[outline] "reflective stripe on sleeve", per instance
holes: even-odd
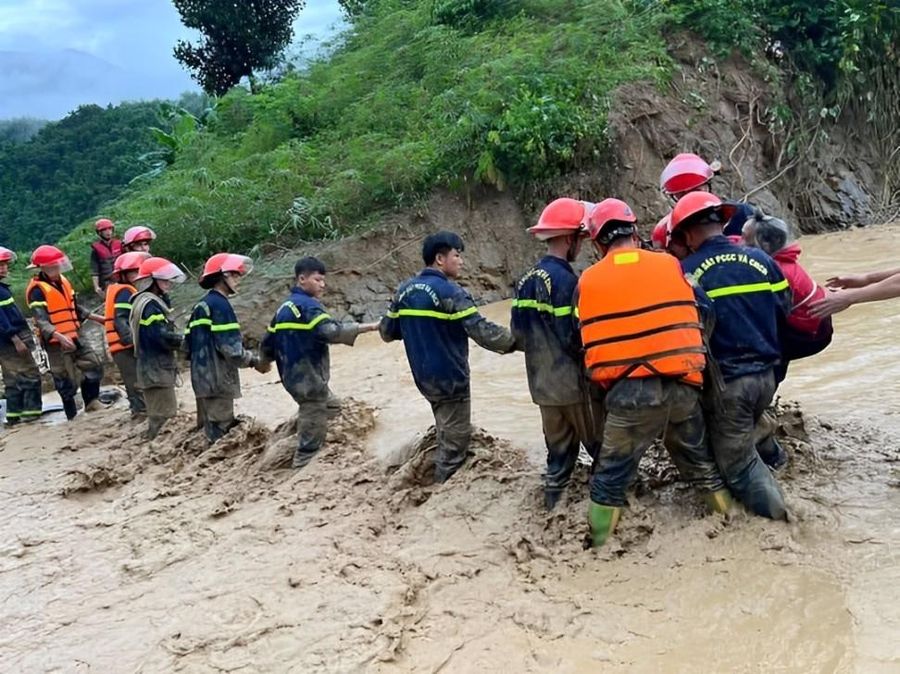
[[[512,303],[512,308],[525,309],[533,309],[541,312],[550,313],[558,317],[569,316],[573,314],[573,308],[570,306],[555,307],[549,304],[541,303],[536,300],[526,299],[515,299]]]

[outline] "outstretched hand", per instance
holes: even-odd
[[[824,318],[843,311],[853,304],[845,292],[838,290],[828,292],[824,298],[816,302],[810,303],[810,313],[817,318]]]
[[[373,322],[371,323],[363,323],[359,325],[359,333],[375,332],[379,329],[380,323],[378,322]]]
[[[831,277],[826,280],[826,287],[833,289],[843,289],[860,288],[868,285],[868,279],[866,274],[847,274],[845,275]]]

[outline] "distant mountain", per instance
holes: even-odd
[[[91,54],[71,49],[49,52],[0,51],[0,119],[36,115],[49,118],[61,118],[82,104],[96,104],[104,106],[126,100],[135,100],[166,96],[176,97],[181,87],[164,77],[148,78],[144,75],[139,76]]]

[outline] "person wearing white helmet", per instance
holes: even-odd
[[[85,340],[81,340],[79,334],[84,320],[92,320],[103,325],[104,318],[89,311],[81,305],[71,284],[63,273],[72,269],[69,259],[58,247],[42,244],[32,254],[30,268],[38,271],[26,287],[26,300],[40,333],[42,345],[46,351],[54,384],[61,398],[66,416],[70,420],[77,415],[76,394],[80,385],[86,412],[102,409],[99,396],[103,372],[102,356],[94,351]]]
[[[173,263],[162,257],[151,257],[143,262],[134,281],[137,292],[132,301],[130,324],[137,361],[137,385],[142,390],[148,418],[148,429],[145,437],[149,440],[154,439],[168,420],[177,414],[177,402],[175,392],[178,371],[176,357],[183,340],[182,333],[176,329],[167,293],[176,285],[184,282],[186,274]]]
[[[544,477],[544,499],[546,508],[552,511],[568,484],[576,464],[581,443],[593,456],[596,433],[591,402],[581,360],[581,345],[572,303],[578,278],[572,266],[587,233],[586,222],[593,204],[570,198],[558,198],[544,208],[536,225],[527,230],[537,239],[546,242],[547,252],[517,283],[511,311],[511,329],[518,345],[524,352],[529,389],[533,402],[539,406],[547,455],[547,465]]]
[[[42,403],[40,371],[33,358],[34,338],[24,316],[15,301],[9,287],[5,282],[10,266],[16,259],[16,253],[6,248],[0,247],[0,361],[7,404],[6,415],[6,424],[10,426],[39,419],[42,411]]]
[[[156,234],[150,227],[138,225],[131,227],[124,232],[122,243],[124,252],[137,252],[150,253],[151,242],[156,239]]]

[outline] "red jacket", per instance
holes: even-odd
[[[789,245],[775,253],[773,257],[789,284],[792,293],[793,307],[787,321],[789,326],[802,333],[817,334],[823,319],[814,317],[810,313],[809,305],[825,296],[826,291],[813,280],[805,269],[799,264],[798,259],[802,250],[797,242]]]

